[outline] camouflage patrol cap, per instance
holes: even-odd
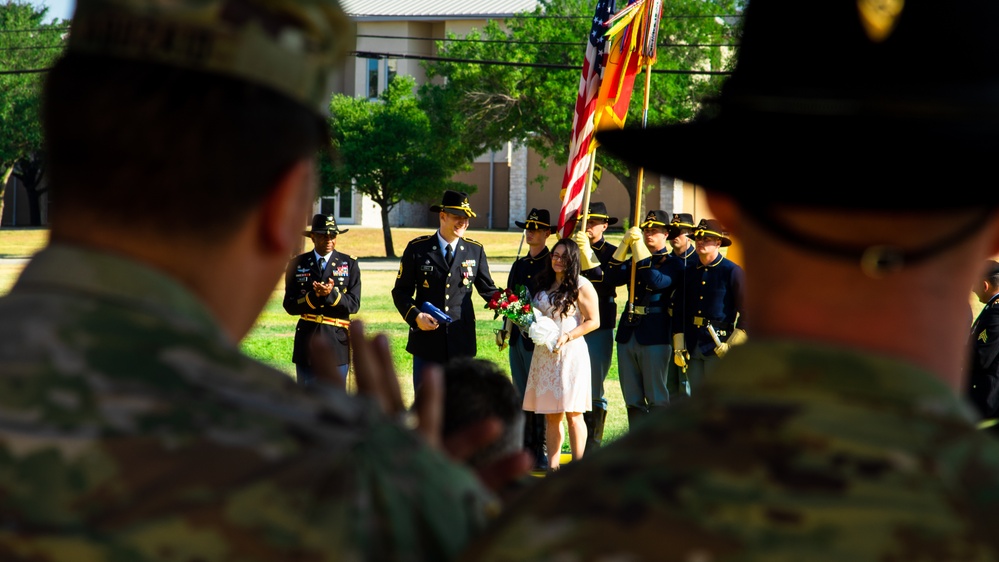
[[[78,0],[67,49],[71,53],[105,56],[156,63],[237,78],[273,89],[325,116],[331,92],[334,71],[353,44],[352,24],[336,0]]]

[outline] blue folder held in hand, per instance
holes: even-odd
[[[439,323],[450,323],[454,320],[450,316],[429,302],[423,302],[420,306],[420,311],[431,315]]]

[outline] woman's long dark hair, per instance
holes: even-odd
[[[578,298],[579,291],[578,282],[580,270],[579,248],[572,239],[563,238],[557,242],[550,252],[554,254],[558,248],[562,247],[564,274],[563,281],[552,291],[548,290],[555,281],[555,273],[550,260],[545,268],[538,277],[538,289],[548,292],[553,311],[564,317],[568,315]]]

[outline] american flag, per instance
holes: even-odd
[[[605,23],[614,11],[615,5],[614,0],[599,0],[596,7],[589,36],[575,108],[568,160],[563,179],[561,192],[562,204],[558,223],[560,235],[564,237],[570,236],[576,224],[589,178],[589,168],[594,149],[594,115],[597,97],[607,56],[607,43]]]

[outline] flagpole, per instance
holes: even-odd
[[[644,176],[644,167],[639,167],[637,176],[635,206],[633,210],[633,226],[638,225],[641,219],[641,212],[643,192]],[[632,264],[629,289],[629,299],[627,307],[628,318],[629,322],[633,322],[637,262],[638,262],[636,253],[632,251]],[[650,64],[646,64],[644,69],[645,73],[645,86],[643,96],[643,108],[642,129],[646,129],[649,103],[651,79],[651,71]]]
[[[596,148],[593,149],[589,166],[588,179],[587,181],[582,204],[581,225],[581,231],[586,232],[586,224],[588,220],[588,211],[590,203],[595,166]]]

